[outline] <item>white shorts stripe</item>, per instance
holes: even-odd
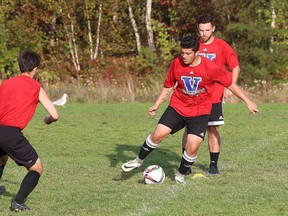
[[[208,126],[215,126],[224,125],[224,121],[209,121],[208,124]]]

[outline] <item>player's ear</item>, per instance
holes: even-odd
[[[212,27],[212,32],[216,31],[215,30],[215,26]]]

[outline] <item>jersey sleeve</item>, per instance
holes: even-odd
[[[164,84],[163,86],[167,88],[169,88],[173,87],[176,83],[175,75],[177,66],[177,60],[179,59],[175,59],[171,64],[169,69],[168,74],[165,81],[164,80]]]
[[[238,58],[235,52],[231,46],[229,44],[222,40],[222,55],[223,55],[222,57],[225,61],[226,65],[228,66],[230,70],[233,70],[236,66],[240,65],[239,64]]]
[[[210,64],[206,64],[208,65],[208,69],[207,70],[212,80],[212,82],[218,83],[224,86],[225,87],[229,87],[232,83],[232,73],[226,70],[222,70],[218,65],[213,62],[209,61]]]

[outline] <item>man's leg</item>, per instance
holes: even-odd
[[[188,134],[185,139],[186,139],[186,143],[185,147],[186,149],[183,154],[180,166],[175,176],[175,179],[177,183],[185,183],[184,178],[184,177],[189,169],[191,170],[191,167],[195,161],[197,157],[197,155],[198,149],[201,143],[204,139],[206,133],[208,121],[209,119],[209,115],[202,115],[200,116],[188,118],[186,120],[186,134]],[[184,140],[183,138],[182,141]]]
[[[39,157],[36,162],[32,167],[28,168],[27,167],[28,172],[22,181],[20,188],[15,198],[11,205],[11,210],[16,212],[21,211],[29,210],[29,208],[24,202],[25,200],[28,196],[34,189],[37,185],[41,175],[42,175],[43,170],[43,166],[41,161]]]
[[[184,178],[184,177],[187,173],[188,170],[191,170],[191,167],[195,161],[197,157],[197,155],[198,149],[202,141],[202,138],[198,136],[191,134],[186,135],[187,139],[186,149],[183,153],[182,158],[179,169],[178,168],[178,173],[176,173],[175,177],[175,181],[178,183],[185,183]]]
[[[6,155],[2,156],[0,158],[0,180],[2,177],[4,168],[7,162],[8,158],[8,156]],[[5,186],[1,186],[0,184],[0,195],[4,194],[6,191],[6,190]]]
[[[128,172],[136,168],[140,167],[147,156],[154,150],[155,150],[159,143],[169,135],[171,131],[171,129],[166,126],[162,124],[158,124],[154,132],[150,135],[147,138],[142,145],[138,155],[135,159],[127,162],[122,165],[122,170],[126,172]]]
[[[218,162],[220,151],[221,140],[219,130],[219,126],[208,126],[207,130],[208,138],[208,143],[210,155],[210,159],[209,172],[211,174],[220,174],[217,164]]]
[[[182,138],[182,155],[183,155],[186,149],[187,137],[187,129],[185,128]],[[191,167],[190,167],[185,174],[185,176],[190,176],[192,174],[192,170]]]

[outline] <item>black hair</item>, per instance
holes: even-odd
[[[181,48],[192,48],[193,51],[196,52],[200,49],[199,48],[200,44],[198,39],[196,38],[198,37],[190,36],[186,36],[182,38],[181,41]]]
[[[21,73],[27,72],[31,72],[34,68],[39,66],[40,64],[40,59],[41,61],[40,55],[32,51],[27,49],[28,50],[23,50],[20,54],[18,58],[18,62]]]
[[[197,22],[197,26],[199,26],[199,24],[203,24],[210,23],[213,25],[211,26],[215,26],[215,19],[209,14],[202,14],[202,15],[198,17]]]

